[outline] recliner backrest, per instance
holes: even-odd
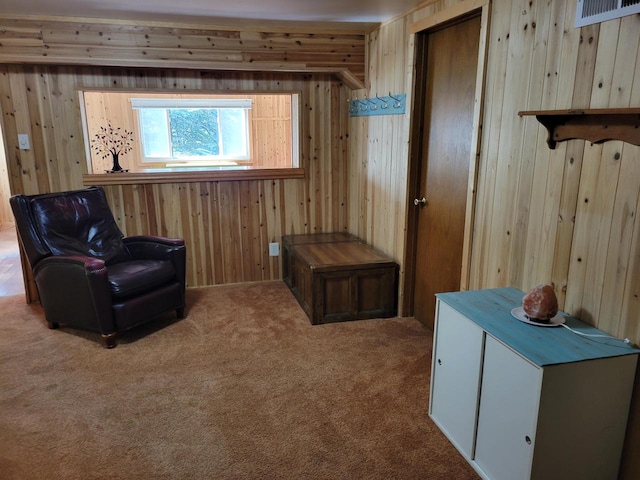
[[[30,196],[15,196],[10,199],[24,247],[32,267],[43,258],[50,255],[82,255],[102,259],[108,264],[128,259],[129,255],[123,242],[123,235],[117,225],[106,200],[102,187],[90,187],[88,189]]]

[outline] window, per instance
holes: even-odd
[[[237,160],[242,161],[250,159],[249,125],[249,111],[252,105],[252,99],[213,99],[209,100],[189,99],[153,99],[131,98],[131,106],[137,113],[141,144],[143,162],[168,162],[177,161],[218,164],[226,160]]]
[[[85,132],[85,145],[90,173],[97,174],[110,170],[113,163],[110,155],[92,148],[92,141],[108,126],[128,133],[127,145],[131,146],[119,158],[120,165],[130,173],[193,172],[205,170],[280,169],[299,169],[299,96],[298,92],[272,93],[189,93],[134,91],[82,91],[81,95]]]

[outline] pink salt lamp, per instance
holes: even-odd
[[[546,323],[558,313],[558,301],[553,286],[541,284],[532,288],[523,298],[523,310],[530,320]]]

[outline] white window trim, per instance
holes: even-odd
[[[135,110],[155,108],[165,110],[171,109],[206,108],[238,108],[248,110],[252,108],[253,104],[252,99],[233,98],[231,99],[209,99],[149,98],[131,98],[131,107]],[[238,162],[246,161],[251,159],[249,133],[248,117],[245,117],[247,130],[245,136],[247,151],[247,155],[221,155],[214,157],[201,157],[197,158],[185,157],[181,158],[173,157],[164,157],[142,156],[142,163],[162,163],[166,162],[165,167],[169,168],[176,167],[201,166],[229,166],[238,165]],[[141,129],[142,129],[141,120],[137,118]]]
[[[133,109],[150,108],[160,108],[164,109],[177,108],[241,108],[248,109],[252,108],[252,99],[175,99],[169,98],[165,99],[157,98],[131,98],[131,104]]]

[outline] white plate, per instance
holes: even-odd
[[[565,317],[558,313],[554,317],[550,319],[548,323],[544,323],[533,321],[527,316],[522,307],[517,307],[513,309],[512,308],[511,313],[513,317],[525,323],[537,326],[544,327],[556,327],[561,325],[565,323]]]

